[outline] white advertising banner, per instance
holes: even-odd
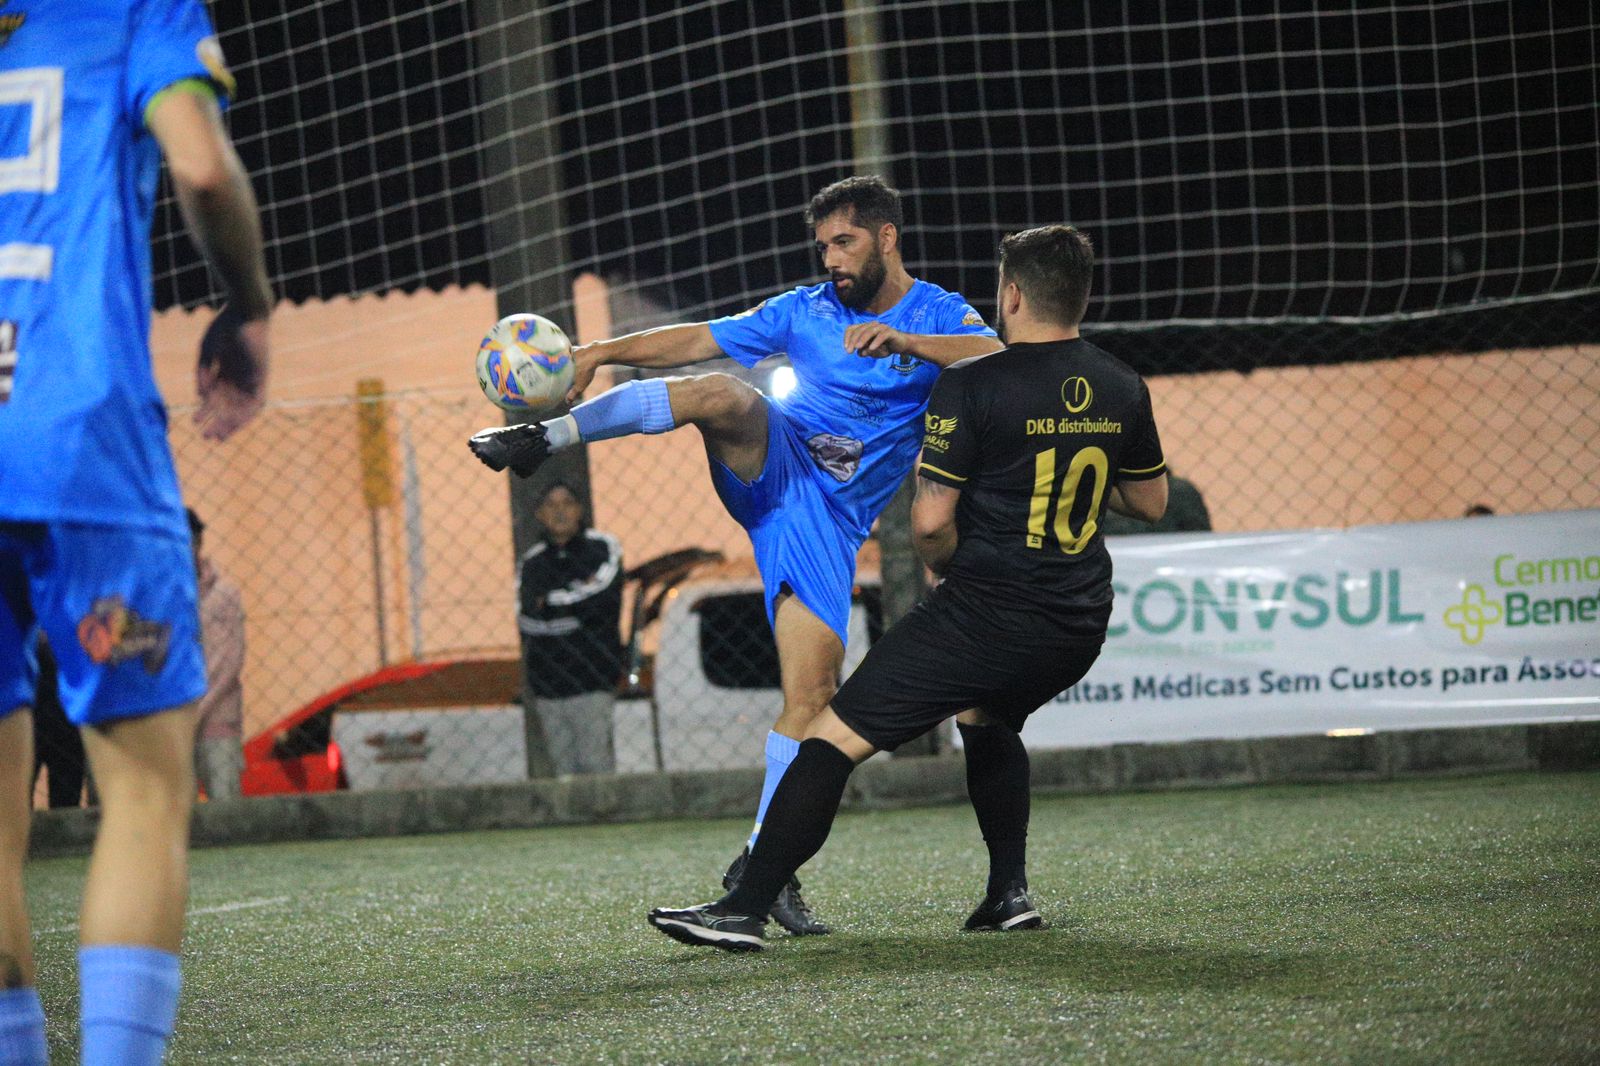
[[[1047,748],[1124,742],[1246,737],[1600,719],[1600,509],[1325,531],[1229,535],[1189,533],[1112,538],[1116,600],[1105,649],[1086,679],[1032,716],[1023,735],[1030,747]]]

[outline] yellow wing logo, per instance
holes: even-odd
[[[929,412],[925,414],[925,425],[927,433],[938,436],[946,436],[955,430],[958,421],[956,417],[941,418]]]
[[[1093,389],[1085,377],[1075,376],[1064,380],[1061,391],[1061,397],[1068,412],[1075,415],[1084,412],[1093,402]]]

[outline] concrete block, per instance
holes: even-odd
[[[846,806],[861,808],[889,808],[967,800],[964,754],[949,754],[900,758],[878,758],[861,765],[850,778],[846,793]]]
[[[1378,734],[1379,742],[1387,748],[1385,773],[1392,776],[1423,772],[1483,772],[1530,769],[1535,765],[1529,754],[1527,728],[1518,726],[1480,728],[1468,730],[1410,730]]]
[[[1311,736],[1264,738],[1246,742],[1254,769],[1254,781],[1264,783],[1372,777],[1383,776],[1383,749],[1375,735],[1346,737]]]
[[[1574,722],[1536,725],[1528,727],[1530,758],[1539,769],[1567,771],[1600,769],[1600,722]]]
[[[1113,791],[1121,785],[1120,763],[1111,747],[1067,749],[1031,753],[1032,784],[1035,789],[1063,791],[1079,793],[1097,793]]]
[[[1135,744],[1114,746],[1111,757],[1117,771],[1117,786],[1121,788],[1141,789],[1243,784],[1254,780],[1249,744],[1241,741],[1208,740],[1171,744]]]
[[[760,768],[730,770],[548,779],[520,783],[434,790],[309,794],[209,802],[196,807],[192,840],[196,846],[326,839],[674,818],[747,818],[753,816],[762,781]],[[1087,792],[1481,772],[1524,769],[1585,770],[1600,768],[1600,721],[1529,726],[1410,731],[1354,737],[1312,736],[1154,745],[1135,744],[1032,753],[1032,779],[1035,790]],[[936,756],[871,760],[854,774],[844,800],[848,806],[881,808],[965,801],[964,756],[952,753]],[[89,849],[100,818],[95,810],[52,810],[33,813],[32,852],[37,855],[84,853]]]

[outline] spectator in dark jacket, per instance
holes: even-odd
[[[546,489],[534,514],[546,534],[521,559],[519,586],[519,621],[528,686],[554,769],[558,774],[609,773],[614,771],[612,710],[623,661],[619,625],[623,576],[621,548],[615,536],[587,528],[583,504],[569,486],[558,481]]]

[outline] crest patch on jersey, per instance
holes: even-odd
[[[859,467],[864,448],[863,441],[833,434],[819,433],[808,439],[806,443],[812,457],[818,466],[840,482],[849,481]]]
[[[975,311],[969,311],[962,320],[962,325],[977,326],[985,326],[986,324],[980,315]]]

